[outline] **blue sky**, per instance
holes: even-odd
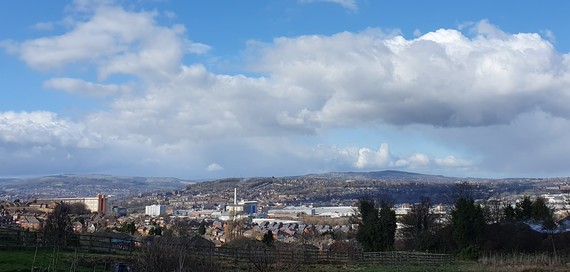
[[[568,1],[421,1],[309,0],[271,1],[76,1],[20,1],[3,4],[0,14],[0,88],[0,176],[29,176],[62,173],[96,173],[120,175],[167,176],[196,179],[238,176],[281,176],[333,171],[369,171],[389,169],[456,176],[489,177],[536,177],[569,176],[570,147],[565,137],[570,131],[570,33],[565,23]]]

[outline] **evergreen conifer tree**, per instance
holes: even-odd
[[[387,202],[381,202],[380,209],[376,208],[373,201],[365,200],[361,200],[359,203],[359,211],[361,217],[357,233],[357,239],[363,247],[364,251],[385,251],[393,248],[396,226],[396,218],[395,213]]]

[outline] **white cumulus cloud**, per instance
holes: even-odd
[[[368,148],[360,148],[358,151],[358,156],[355,163],[355,167],[360,169],[367,168],[381,168],[389,166],[391,162],[390,153],[389,149],[387,144],[382,144],[379,149],[375,151]]]
[[[193,43],[183,38],[185,27],[178,25],[167,27],[158,25],[155,20],[156,12],[131,12],[117,6],[100,4],[93,7],[93,13],[88,20],[72,21],[70,31],[61,35],[28,40],[18,44],[10,43],[10,51],[17,53],[29,66],[37,69],[46,70],[63,67],[73,64],[84,64],[95,65],[100,78],[104,79],[110,75],[118,73],[132,74],[143,77],[151,77],[166,76],[176,72],[180,64],[180,60],[185,52],[204,54],[210,48],[205,44]],[[91,7],[91,4],[76,4],[75,7]]]
[[[91,135],[86,130],[83,124],[61,119],[54,113],[42,111],[37,111],[33,112],[0,112],[0,142],[11,143],[22,145],[30,145],[35,146],[39,145],[60,146],[91,147],[96,146],[97,135]]]
[[[372,29],[357,33],[344,32],[329,36],[305,36],[290,38],[279,38],[264,48],[257,64],[257,70],[299,87],[309,99],[295,111],[288,111],[289,116],[301,115],[312,123],[327,126],[345,126],[353,124],[386,123],[398,125],[425,124],[442,127],[484,126],[510,123],[520,115],[536,109],[559,116],[570,117],[570,111],[561,107],[560,101],[568,101],[570,77],[570,56],[557,52],[549,41],[534,33],[507,34],[484,20],[474,26],[474,36],[467,36],[455,29],[440,29],[409,40],[399,36]]]
[[[430,159],[427,155],[423,154],[417,153],[415,154],[414,154],[408,158],[404,159],[400,159],[395,162],[395,165],[399,167],[404,167],[413,169],[414,168],[424,167],[428,166],[432,163]]]
[[[206,168],[206,170],[212,172],[216,171],[220,171],[224,169],[223,167],[216,163],[211,163],[213,164],[209,164]]]

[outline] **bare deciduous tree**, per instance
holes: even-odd
[[[429,197],[421,197],[420,202],[413,205],[410,212],[402,217],[400,221],[404,226],[402,230],[403,237],[408,247],[418,250],[423,250],[427,246],[426,244],[436,229],[436,215],[431,211],[432,205]]]
[[[194,272],[209,271],[221,271],[220,267],[210,259],[208,251],[213,249],[205,247],[193,245],[191,239],[179,237],[154,237],[140,253],[137,257],[136,271],[146,271],[150,272],[159,271]]]
[[[52,212],[48,214],[45,222],[44,229],[44,235],[47,240],[55,245],[64,245],[68,237],[72,232],[71,205],[62,202],[61,203],[57,203]]]

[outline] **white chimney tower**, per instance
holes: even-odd
[[[237,188],[234,188],[234,205],[237,205]]]

